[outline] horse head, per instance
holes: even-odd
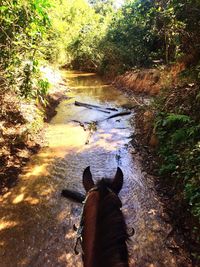
[[[123,215],[121,210],[122,204],[118,196],[119,193],[123,185],[123,174],[121,169],[117,167],[117,171],[113,180],[102,178],[96,185],[94,182],[90,171],[90,167],[87,167],[83,173],[83,185],[86,191],[86,196],[83,209],[81,222],[80,224],[82,244],[84,267],[115,267],[119,266],[124,267],[128,267],[128,252],[126,243],[129,237]]]

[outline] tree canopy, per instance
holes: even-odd
[[[20,71],[24,72],[24,66],[25,62],[32,62],[32,71],[34,71],[39,62],[45,60],[62,65],[67,65],[75,68],[84,69],[92,69],[103,73],[115,70],[115,73],[122,72],[127,69],[142,66],[151,66],[155,60],[160,60],[168,64],[189,53],[197,54],[199,50],[200,36],[199,17],[200,5],[199,1],[190,0],[186,1],[180,1],[170,0],[166,1],[158,0],[143,0],[125,1],[124,5],[120,8],[116,10],[114,0],[58,0],[3,0],[0,9],[1,34],[0,38],[1,46],[0,59],[1,68],[10,82],[14,80]],[[23,75],[27,76],[27,64],[25,70]]]

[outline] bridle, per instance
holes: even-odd
[[[73,226],[73,230],[76,231],[76,239],[74,247],[74,251],[77,256],[79,253],[78,248],[77,250],[79,243],[80,245],[82,250],[82,254],[84,254],[82,245],[83,243],[83,238],[84,220],[84,216],[85,206],[89,197],[90,193],[100,190],[98,186],[94,186],[96,187],[91,188],[87,193],[86,197],[83,202],[82,201],[83,207],[81,213],[79,225],[77,228],[75,224]],[[116,196],[119,202],[119,208],[121,211],[122,205],[122,203],[118,196],[110,187],[106,186],[106,189],[111,193]],[[132,228],[127,231],[129,232],[128,235],[129,237],[133,236],[135,232],[134,229],[135,228]]]
[[[79,253],[78,249],[77,248],[80,243],[82,249],[82,245],[83,237],[82,237],[84,226],[84,212],[86,203],[90,193],[96,191],[98,191],[98,187],[96,186],[92,188],[87,192],[87,193],[86,197],[83,202],[82,201],[83,207],[81,213],[79,225],[77,228],[75,224],[73,226],[73,230],[76,231],[76,241],[74,247],[74,251],[77,256]],[[83,254],[83,251],[82,252]]]
[[[86,197],[83,202],[82,201],[83,206],[80,218],[79,226],[77,228],[75,224],[73,226],[73,230],[76,231],[76,239],[74,247],[74,251],[77,256],[79,253],[78,249],[77,248],[80,243],[81,247],[81,250],[82,248],[82,244],[83,238],[82,236],[84,227],[84,216],[85,206],[89,197],[90,193],[100,190],[98,186],[94,186],[96,187],[91,188],[87,193]],[[122,205],[121,200],[120,200],[115,192],[107,186],[106,188],[109,192],[113,194],[117,197],[119,201],[119,206],[121,210]],[[83,250],[82,250],[82,254],[83,254]]]

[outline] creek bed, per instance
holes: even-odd
[[[73,189],[83,193],[82,178],[83,170],[90,165],[94,179],[97,180],[103,177],[112,178],[118,166],[124,171],[124,185],[120,194],[123,204],[123,210],[128,227],[135,229],[135,234],[129,243],[130,257],[130,267],[136,262],[137,266],[145,267],[180,266],[172,248],[167,245],[166,239],[171,230],[171,226],[163,220],[163,208],[155,193],[153,181],[141,168],[139,158],[130,144],[130,140],[134,134],[134,127],[131,123],[134,119],[134,108],[130,115],[108,119],[105,118],[117,112],[111,110],[109,114],[96,109],[89,109],[85,107],[74,105],[75,101],[117,110],[123,112],[134,105],[124,94],[113,87],[104,83],[99,77],[92,73],[71,72],[67,71],[65,75],[71,91],[67,93],[68,99],[63,100],[57,108],[57,114],[48,125],[45,131],[45,138],[48,143],[48,147],[42,148],[38,154],[33,156],[30,161],[24,169],[17,186],[0,198],[0,267],[14,267],[18,266],[35,267],[57,267],[61,266],[74,267],[82,266],[81,257],[75,255],[73,248],[76,235],[73,230],[73,224],[78,224],[81,211],[81,205],[60,197],[63,188]],[[81,124],[92,126],[84,128]]]

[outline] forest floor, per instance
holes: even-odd
[[[30,156],[38,152],[40,148],[45,146],[45,141],[43,138],[43,131],[45,126],[45,122],[49,122],[50,120],[56,113],[55,109],[62,99],[66,98],[66,80],[62,77],[58,71],[52,68],[44,68],[43,70],[45,78],[52,77],[50,81],[51,87],[47,96],[47,104],[45,107],[37,104],[33,101],[27,101],[20,99],[20,101],[14,93],[5,93],[1,98],[1,103],[2,111],[0,115],[0,190],[0,194],[4,194],[17,183],[19,174],[21,173],[23,166],[25,166],[29,160]]]

